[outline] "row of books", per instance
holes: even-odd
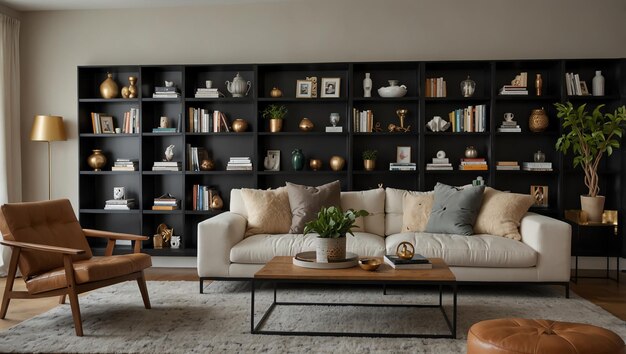
[[[134,134],[140,132],[139,113],[139,108],[131,108],[129,112],[125,112],[122,130],[122,133],[129,134]]]
[[[152,171],[181,171],[181,162],[177,161],[155,161],[152,168]]]
[[[452,164],[449,162],[449,158],[440,158],[434,157],[436,158],[432,158],[432,162],[431,163],[427,163],[426,168],[427,172],[429,170],[453,170]]]
[[[461,158],[460,161],[459,170],[477,170],[481,171],[484,170],[488,170],[488,166],[485,158]]]
[[[221,94],[222,98],[224,95],[219,92],[217,88],[197,88],[196,92],[195,93],[195,98],[219,98]]]
[[[251,158],[249,157],[231,157],[228,162],[226,168],[227,171],[232,170],[242,170],[246,171],[248,170],[252,170],[252,165]]]
[[[112,171],[137,171],[138,163],[138,159],[117,158],[112,167]]]
[[[585,81],[580,80],[579,74],[571,73],[565,73],[565,77],[566,89],[567,95],[572,96],[586,96],[590,95],[589,90]]]
[[[405,259],[401,258],[396,255],[384,255],[384,262],[390,266],[395,269],[432,269],[432,263],[425,257],[419,254],[414,254],[411,259]]]
[[[230,130],[225,114],[217,110],[213,111],[206,109],[189,107],[189,132],[196,133],[221,132],[229,132]]]
[[[372,110],[368,110],[360,111],[353,107],[353,132],[372,132],[374,123],[373,124],[374,115]]]
[[[118,199],[106,200],[104,209],[107,210],[130,210],[134,207],[135,203],[135,199],[131,198],[127,199]]]
[[[507,121],[506,120],[502,122],[500,127],[498,127],[498,132],[521,132],[521,127],[520,127],[515,120]]]
[[[486,105],[484,105],[469,106],[465,108],[455,110],[449,113],[449,120],[451,124],[451,132],[486,132],[486,116],[487,112]]]
[[[203,160],[209,160],[209,155],[207,149],[203,147],[194,147],[190,145],[192,144],[187,144],[187,171],[200,171],[200,165]]]
[[[167,194],[154,198],[152,210],[162,210],[166,211],[171,210],[175,210],[179,209],[180,201],[172,196],[168,192]]]
[[[441,76],[436,78],[427,78],[425,88],[426,92],[425,93],[425,97],[447,97],[447,85],[445,80]]]
[[[215,188],[210,186],[195,184],[193,187],[193,200],[192,204],[193,210],[210,210],[210,204]]]
[[[416,163],[390,163],[389,166],[389,170],[392,171],[415,171],[416,169]]]

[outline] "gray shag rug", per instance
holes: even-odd
[[[366,353],[370,352],[465,353],[467,331],[472,324],[483,320],[507,317],[540,318],[587,323],[610,329],[626,339],[626,323],[597,306],[573,294],[571,299],[565,299],[562,287],[539,286],[517,287],[461,287],[458,296],[458,339],[368,338],[256,335],[250,334],[250,287],[246,282],[214,282],[207,286],[204,294],[199,294],[197,282],[148,282],[148,288],[153,309],[144,310],[136,282],[127,282],[92,292],[80,298],[85,337],[75,337],[70,305],[62,305],[0,333],[0,352],[161,353],[262,352]],[[415,331],[444,331],[447,327],[438,309],[424,309],[306,306],[280,306],[270,317],[264,329],[273,330],[286,330]],[[390,288],[387,296],[377,287],[300,287],[285,288],[279,292],[279,301],[352,302],[368,302],[372,303],[395,302],[406,303],[438,300],[433,288]],[[271,288],[264,288],[257,291],[256,320],[272,300]],[[444,304],[451,304],[451,296],[444,296]]]

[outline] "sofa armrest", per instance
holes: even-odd
[[[230,254],[231,248],[243,239],[246,230],[247,220],[242,216],[238,214],[230,212],[225,212],[198,223],[197,234],[197,268],[199,277],[225,277],[229,276]]]
[[[569,281],[571,272],[571,226],[565,222],[549,217],[533,213],[527,213],[521,220],[520,232],[522,237],[522,241],[538,252],[537,265],[538,281],[552,281],[565,282]]]

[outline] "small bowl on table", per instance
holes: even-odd
[[[359,259],[358,263],[361,268],[367,271],[373,271],[377,270],[382,263],[381,259],[375,258],[361,258],[363,259]]]

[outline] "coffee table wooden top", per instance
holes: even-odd
[[[404,270],[397,270],[384,263],[375,271],[367,271],[362,269],[358,266],[352,268],[342,269],[313,269],[296,266],[292,262],[293,257],[289,256],[277,256],[272,259],[261,269],[253,275],[255,279],[297,280],[366,281],[431,282],[455,282],[456,278],[442,259],[436,258],[429,259],[433,265],[432,269]]]

